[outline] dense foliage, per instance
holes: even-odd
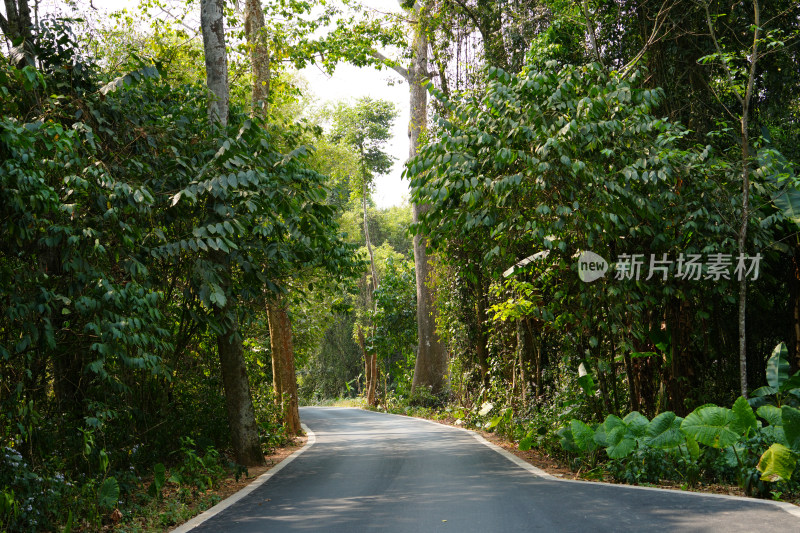
[[[68,57],[39,71],[2,64],[0,83],[4,97],[0,136],[3,243],[1,252],[3,325],[0,329],[0,371],[2,375],[3,525],[12,529],[45,529],[69,516],[95,523],[117,506],[126,511],[139,502],[130,498],[141,479],[158,462],[174,464],[173,450],[190,449],[207,456],[227,447],[229,437],[213,336],[232,320],[242,324],[242,331],[253,330],[263,315],[265,298],[282,289],[273,282],[296,270],[317,269],[332,280],[347,278],[357,266],[353,248],[340,240],[324,177],[308,168],[305,125],[274,127],[250,118],[243,108],[233,108],[227,129],[221,132],[207,120],[207,92],[201,84],[175,84],[155,65],[133,60],[128,74],[109,80],[95,64],[78,57]],[[268,448],[281,440],[278,414],[272,407],[269,373],[262,372],[263,354],[248,352],[263,445]]]

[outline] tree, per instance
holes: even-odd
[[[333,142],[339,142],[353,147],[359,155],[360,175],[353,177],[353,189],[360,190],[365,246],[369,255],[371,282],[366,282],[365,287],[367,315],[375,310],[374,291],[379,287],[379,279],[376,267],[372,242],[370,236],[367,206],[375,175],[384,174],[390,170],[392,163],[392,158],[382,150],[390,135],[391,126],[397,114],[392,103],[384,101],[375,101],[369,98],[362,98],[351,107],[341,105],[332,112],[333,122],[330,137]],[[367,396],[367,402],[371,405],[377,405],[376,394],[378,376],[377,355],[368,339],[371,334],[367,330],[373,330],[375,325],[356,324],[356,335],[364,356]]]
[[[413,388],[424,387],[436,394],[442,390],[446,382],[447,356],[445,349],[436,332],[436,313],[433,304],[433,295],[428,284],[431,264],[427,251],[427,238],[416,229],[413,244],[415,263],[417,298],[418,346],[414,373]],[[413,158],[419,150],[423,141],[427,127],[427,98],[426,85],[431,77],[428,71],[428,44],[426,21],[430,7],[426,2],[400,2],[403,7],[413,13],[412,21],[413,35],[411,50],[412,61],[410,67],[406,68],[390,60],[377,51],[373,51],[373,55],[385,64],[389,66],[405,79],[409,86],[411,111],[408,131],[409,137],[409,158]],[[412,205],[413,221],[415,226],[428,210],[429,206],[414,201]]]
[[[222,289],[224,296],[217,300],[215,312],[219,329],[217,341],[226,399],[226,404],[234,451],[238,462],[246,466],[260,465],[264,463],[247,374],[238,322],[237,310],[231,288],[233,281],[230,260],[221,249],[211,253],[213,262],[224,269]],[[201,19],[208,86],[213,96],[209,101],[209,116],[212,123],[218,122],[224,131],[228,121],[228,77],[223,14],[224,14],[224,0],[201,0]]]

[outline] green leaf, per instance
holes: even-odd
[[[118,483],[114,477],[109,477],[104,480],[98,491],[98,507],[105,509],[111,509],[115,507],[119,499],[120,490]]]
[[[676,447],[686,442],[686,437],[680,429],[680,425],[683,419],[677,416],[673,412],[667,411],[656,416],[648,425],[646,431],[647,440],[646,442],[649,447],[660,449],[668,449]]]
[[[687,446],[687,450],[690,456],[695,460],[699,459],[700,453],[700,449],[698,444],[696,440],[687,434],[686,438]]]
[[[793,451],[800,453],[800,410],[785,405],[781,407],[784,433],[786,438],[787,444]]]
[[[584,392],[587,396],[594,397],[596,391],[596,387],[593,379],[590,374],[586,374],[579,377],[577,381],[579,385]]]
[[[796,224],[800,224],[800,189],[799,189],[788,184],[773,196],[773,200],[776,207],[782,212],[783,216],[790,220]]]
[[[226,296],[222,288],[218,285],[213,283],[210,285],[211,291],[209,297],[209,301],[214,304],[221,308],[225,306],[227,302]]]
[[[502,415],[499,415],[494,417],[488,422],[484,425],[485,430],[486,429],[492,429],[494,428],[502,421],[503,417]]]
[[[776,346],[767,362],[766,375],[767,381],[770,386],[775,389],[780,389],[781,385],[788,379],[790,366],[788,360],[788,350],[783,342]]]
[[[761,397],[768,396],[776,394],[778,390],[772,387],[768,386],[762,386],[755,390],[749,394],[753,397]]]
[[[760,458],[757,468],[762,474],[761,479],[765,481],[788,481],[796,467],[797,461],[797,456],[787,447],[776,442],[769,447]]]
[[[757,428],[757,420],[752,408],[745,397],[740,396],[735,402],[732,409],[734,417],[731,427],[732,430],[740,435],[748,435],[751,431],[755,431]]]
[[[595,433],[593,429],[583,422],[579,420],[573,419],[570,424],[570,426],[574,441],[576,446],[583,452],[593,451],[598,446],[594,439]]]
[[[524,437],[520,440],[518,448],[522,451],[529,451],[532,447],[535,436],[535,432],[531,431]]]
[[[607,439],[609,444],[606,448],[606,451],[609,457],[613,459],[620,459],[625,457],[631,453],[636,447],[636,442],[632,435],[628,432],[627,427],[621,426],[617,426],[609,433],[607,433]]]
[[[781,408],[771,405],[763,405],[757,409],[756,413],[762,418],[767,421],[770,426],[783,426],[782,416],[782,412]]]
[[[62,533],[71,533],[72,531],[74,519],[72,511],[73,510],[69,510],[68,515],[68,517],[65,525],[62,531]]]
[[[563,449],[568,452],[577,453],[581,450],[576,446],[570,427],[563,427],[557,431],[557,434],[560,438],[560,443]]]
[[[699,408],[688,415],[681,424],[681,429],[687,436],[691,437],[699,443],[720,449],[730,446],[739,441],[740,435],[731,428],[735,416],[730,409],[712,405]]]
[[[643,437],[649,424],[649,420],[643,415],[636,411],[634,411],[625,416],[623,421],[627,426],[630,433],[636,437]]]

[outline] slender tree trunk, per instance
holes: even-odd
[[[246,0],[245,7],[245,34],[248,44],[253,73],[252,102],[255,113],[259,109],[265,109],[268,101],[271,79],[270,57],[265,26],[263,11],[261,5],[261,0]]]
[[[759,57],[760,31],[760,6],[758,0],[753,0],[754,21],[753,28],[753,42],[748,54],[749,65],[744,96],[740,95],[737,90],[733,75],[725,59],[714,29],[714,23],[711,16],[708,3],[704,4],[706,20],[710,35],[728,80],[729,86],[741,105],[742,113],[740,117],[742,184],[742,211],[739,231],[737,237],[738,249],[740,256],[745,256],[749,214],[749,191],[750,187],[749,166],[750,155],[749,150],[749,116],[756,74],[756,67]],[[742,396],[747,397],[748,390],[747,373],[746,322],[747,286],[746,276],[742,274],[739,283],[738,318],[739,332],[739,347],[740,391]]]
[[[596,39],[594,22],[590,14],[586,0],[581,1],[584,17],[585,18],[590,45],[598,63],[603,64],[599,48]]]
[[[287,306],[280,298],[267,304],[272,358],[273,382],[275,401],[283,406],[284,417],[287,431],[293,434],[301,434],[301,429],[299,415],[297,390],[291,322]],[[253,114],[266,116],[271,80],[271,70],[269,49],[267,44],[263,11],[259,0],[245,0],[245,34],[248,44],[253,73],[252,100]]]
[[[374,292],[377,288],[379,283],[369,231],[367,205],[367,177],[365,172],[364,181],[362,187],[362,202],[363,218],[365,241],[370,260],[371,280],[371,288],[367,286],[367,307],[372,309],[373,312],[377,311],[377,304],[374,298]],[[377,406],[376,394],[378,377],[377,366],[377,355],[372,349],[368,352],[364,343],[363,349],[365,358],[365,367],[367,383],[367,401],[368,405]],[[372,324],[373,332],[375,326]]]
[[[375,353],[371,353],[367,348],[363,327],[358,326],[357,333],[358,343],[361,349],[364,358],[365,380],[365,391],[367,404],[373,407],[377,405],[376,395],[378,375],[377,368],[377,358]]]
[[[234,453],[238,462],[246,466],[254,466],[264,464],[252,400],[243,353],[242,340],[238,330],[238,320],[232,290],[231,269],[228,258],[220,252],[212,254],[212,260],[223,270],[226,305],[214,311],[222,331],[218,335],[217,341],[228,415]],[[209,104],[209,117],[212,122],[218,122],[223,128],[227,125],[228,111],[228,86],[227,63],[223,17],[224,0],[201,0],[201,26],[203,35],[207,80],[207,84],[212,94]]]
[[[273,356],[273,372],[275,373],[276,358],[279,368],[279,378],[285,423],[287,432],[294,435],[300,434],[302,430],[300,422],[297,393],[297,385],[294,361],[294,355],[291,324],[285,300],[278,296],[267,306],[271,349]]]

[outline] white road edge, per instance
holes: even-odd
[[[185,533],[190,531],[199,525],[215,516],[244,498],[265,483],[286,466],[311,447],[316,441],[316,435],[304,424],[300,424],[307,435],[308,439],[304,446],[287,457],[274,467],[257,478],[244,488],[202,513],[172,530],[172,533]]]
[[[476,432],[467,429],[440,423],[423,418],[404,416],[408,418],[415,418],[422,421],[463,431],[471,435],[479,442],[493,450],[518,466],[537,476],[550,480],[569,483],[588,484],[595,485],[599,484],[622,488],[673,493],[678,492],[689,495],[717,498],[747,502],[758,502],[775,506],[786,512],[800,518],[800,507],[786,502],[729,495],[688,491],[679,491],[672,489],[600,482],[564,479],[553,476],[523,460],[503,448],[492,443]]]

